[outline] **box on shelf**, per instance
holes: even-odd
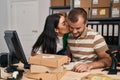
[[[112,7],[120,7],[120,0],[113,0],[112,3]]]
[[[108,18],[109,16],[109,8],[92,8],[91,14],[91,18]]]
[[[50,73],[51,72],[63,72],[64,68],[63,66],[58,67],[56,68],[44,66],[36,65],[31,65],[30,70],[31,73],[42,73],[45,72],[43,73],[48,72]]]
[[[44,73],[30,73],[30,71],[26,72],[25,76],[32,79],[43,80],[59,80],[63,77],[66,72],[65,68],[63,71],[64,72],[58,72]]]
[[[120,17],[120,7],[112,7],[112,10],[111,17]]]
[[[37,54],[39,55],[31,56],[29,58],[29,63],[32,64],[37,65],[41,65],[51,67],[58,67],[64,64],[65,63],[67,63],[68,59],[68,57],[64,55],[60,55],[50,54]]]
[[[51,7],[56,6],[64,6],[64,0],[51,0]]]
[[[70,6],[70,0],[51,0],[51,7],[55,7],[66,6]]]
[[[82,7],[86,8],[85,7],[89,8],[90,6],[91,1],[90,3],[90,1],[92,0],[80,0],[80,7],[84,8]]]
[[[110,7],[110,0],[80,0],[80,7]]]
[[[66,0],[66,2],[65,6],[70,6],[70,0]]]
[[[92,7],[110,7],[110,0],[92,0],[92,5],[91,3]]]
[[[83,7],[83,8],[87,13],[88,19],[89,17],[90,12],[89,14],[90,10],[90,9],[86,7]]]

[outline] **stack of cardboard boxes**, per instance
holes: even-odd
[[[31,64],[30,71],[31,72],[29,72],[25,75],[29,78],[31,78],[41,80],[60,80],[60,77],[61,79],[64,74],[65,74],[66,70],[62,65],[65,63],[67,63],[68,57],[66,56],[59,55],[45,54],[37,54],[39,55],[31,56],[29,59],[29,63]]]
[[[105,18],[116,17],[120,17],[120,0],[111,0],[113,1],[109,0],[80,0],[80,7],[84,8],[87,12],[88,14],[88,18]]]
[[[109,16],[110,0],[80,0],[80,7],[84,8],[87,12],[88,13],[88,17],[91,18],[108,18]]]

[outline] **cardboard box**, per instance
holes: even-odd
[[[87,8],[92,7],[110,7],[110,0],[80,0],[80,7],[89,7]]]
[[[64,0],[51,0],[51,7],[56,6],[64,6]]]
[[[66,2],[65,6],[70,6],[70,0],[65,0]]]
[[[92,8],[91,14],[91,18],[108,18],[109,16],[109,8]]]
[[[48,72],[50,73],[51,72],[63,72],[64,68],[65,67],[61,66],[57,68],[49,67],[36,65],[31,65],[30,70],[31,73],[42,73],[45,72],[43,73]]]
[[[92,7],[110,7],[110,0],[92,0],[92,5],[91,3]]]
[[[51,7],[55,7],[62,6],[70,6],[70,0],[51,0]]]
[[[84,8],[82,7],[86,8],[84,7],[89,8],[90,6],[91,1],[90,3],[90,1],[92,0],[80,0],[80,7]]]
[[[83,7],[83,9],[87,12],[87,16],[89,19],[90,15],[89,17],[90,11],[90,9],[86,7]]]
[[[120,0],[112,0],[112,7],[120,7]]]
[[[112,11],[111,17],[120,17],[120,7],[114,7],[113,6]]]
[[[30,73],[30,71],[25,73],[25,75],[28,79],[29,78],[40,80],[59,80],[63,77],[66,72],[66,70],[63,70],[63,72],[49,73]]]
[[[51,67],[59,67],[65,63],[67,63],[68,59],[68,57],[64,55],[60,55],[50,54],[37,54],[39,55],[32,56],[30,57],[28,62],[31,64],[37,65],[41,65]]]

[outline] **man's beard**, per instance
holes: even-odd
[[[79,33],[80,34],[76,36],[75,37],[73,33],[74,38],[76,38],[80,37],[82,33]],[[78,34],[78,33],[77,33],[77,34]]]

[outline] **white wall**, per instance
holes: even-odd
[[[7,0],[0,0],[0,52],[3,52],[8,51],[7,48],[6,44],[4,40],[4,30],[8,28],[8,21],[7,10],[8,12],[7,5]]]
[[[8,29],[9,29],[8,22],[9,24],[8,19],[8,1],[10,0],[0,0],[0,52],[8,52],[8,51],[4,38],[4,31]],[[39,33],[41,33],[43,29],[45,20],[47,15],[49,15],[49,12],[50,0],[39,0],[41,1],[40,6],[40,28],[38,30]]]
[[[40,27],[39,31],[42,32],[44,25],[46,17],[49,15],[49,10],[50,4],[50,0],[39,0],[41,1],[40,6],[40,16],[41,14],[40,19]]]

